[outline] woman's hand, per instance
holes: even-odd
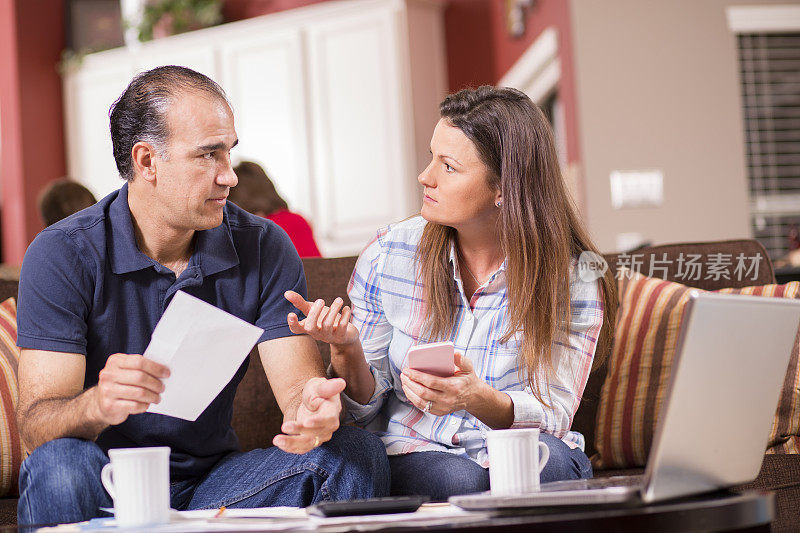
[[[338,346],[351,345],[359,343],[359,333],[357,329],[350,321],[352,314],[348,306],[343,306],[343,300],[337,297],[333,302],[330,307],[326,306],[324,300],[319,299],[312,303],[306,300],[295,291],[286,291],[283,296],[307,317],[300,321],[295,313],[289,313],[287,319],[290,330],[296,334],[307,334],[316,340]]]
[[[438,416],[445,415],[462,410],[470,412],[482,388],[489,386],[474,373],[471,361],[456,351],[455,356],[455,362],[457,369],[454,375],[450,377],[439,377],[409,368],[404,368],[400,377],[404,393],[411,403],[421,410]]]

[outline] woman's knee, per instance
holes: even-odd
[[[445,484],[447,488],[445,492],[448,496],[442,495],[442,500],[451,495],[481,492],[489,490],[489,471],[471,460],[463,457],[458,457],[459,462],[449,461],[446,468],[440,469],[436,474],[445,480]]]
[[[484,491],[489,489],[489,480],[488,471],[468,458],[444,452],[434,451],[425,451],[390,457],[392,473],[392,495],[424,495],[436,500],[445,500],[450,496]]]
[[[548,447],[549,451],[549,458],[540,475],[541,482],[555,481],[572,479],[591,478],[592,474],[591,464],[587,456],[579,449],[572,449],[562,440],[550,434],[540,433],[540,441],[545,443]]]

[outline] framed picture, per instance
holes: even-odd
[[[66,12],[66,35],[67,47],[76,52],[84,52],[99,51],[124,45],[123,34],[123,27],[120,4],[119,0],[66,0],[65,6]]]

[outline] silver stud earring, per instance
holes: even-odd
[[[496,207],[499,208],[502,206],[502,202],[503,201],[499,200],[495,202]]]

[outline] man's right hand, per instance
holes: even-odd
[[[97,386],[92,389],[93,419],[108,425],[115,425],[124,422],[129,415],[145,412],[150,404],[160,402],[160,396],[165,387],[161,380],[169,376],[169,369],[163,365],[139,355],[118,353],[109,357],[104,368],[100,372]]]

